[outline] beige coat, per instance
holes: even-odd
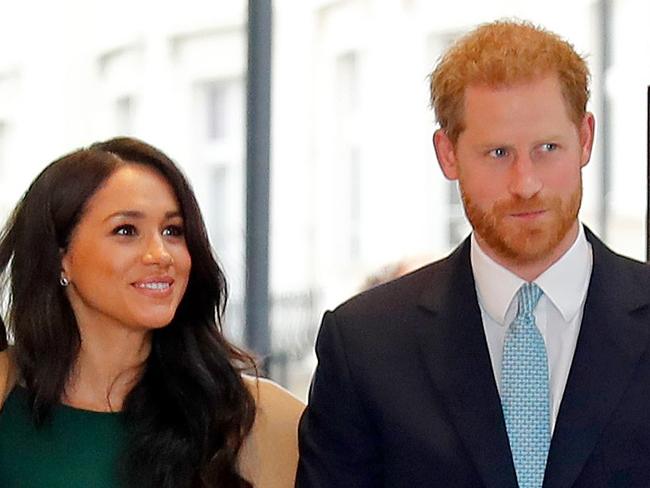
[[[297,425],[304,406],[302,402],[274,383],[268,380],[246,377],[245,381],[256,400],[257,408],[256,419],[251,433],[246,440],[240,455],[240,468],[243,476],[252,482],[256,488],[293,488],[298,457],[297,438]],[[7,352],[0,352],[0,408],[16,381],[16,374]]]

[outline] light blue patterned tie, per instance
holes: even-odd
[[[544,340],[535,324],[534,310],[542,294],[541,288],[532,283],[525,283],[518,292],[518,310],[517,315],[506,333],[501,376],[501,401],[514,464],[520,488],[538,488],[542,486],[550,441],[549,386],[547,356]]]

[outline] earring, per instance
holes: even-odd
[[[62,275],[59,280],[59,282],[62,287],[66,287],[68,286],[70,282],[69,279]]]

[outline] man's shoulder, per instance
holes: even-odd
[[[634,309],[647,306],[650,302],[650,265],[646,262],[642,262],[620,254],[610,249],[599,239],[589,233],[587,237],[592,246],[593,254],[593,268],[590,283],[590,294],[594,300],[608,300],[608,302],[624,308]]]
[[[435,293],[445,287],[457,269],[459,260],[455,259],[457,251],[440,260],[432,262],[393,280],[364,291],[356,295],[339,305],[333,312],[338,316],[343,317],[352,316],[371,319],[379,317],[391,317],[398,313],[401,314],[408,310],[414,310],[419,305],[426,294]]]
[[[611,249],[602,241],[592,233],[587,232],[588,240],[592,245],[594,260],[594,268],[600,272],[610,275],[614,275],[618,274],[633,279],[640,279],[645,281],[650,279],[650,265],[646,262],[641,261],[621,254]]]

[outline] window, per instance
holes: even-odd
[[[226,122],[227,109],[226,105],[227,99],[227,84],[222,82],[217,82],[213,81],[205,84],[205,109],[206,123],[205,125],[207,140],[221,140],[225,138],[227,134],[227,120]]]
[[[142,97],[150,99],[153,105],[156,91],[141,92],[138,80],[142,79],[145,54],[144,48],[138,44],[131,44],[113,49],[99,56],[97,60],[98,76],[97,113],[96,117],[102,130],[111,134],[137,136],[138,129],[136,115],[137,103]],[[162,118],[150,118],[146,128],[148,132],[158,132]]]
[[[456,182],[449,182],[447,185],[447,193],[445,202],[447,209],[447,220],[448,244],[452,248],[459,244],[469,233],[470,227],[465,217],[463,205],[458,186]],[[459,31],[445,31],[435,33],[429,36],[427,44],[428,59],[435,60],[450,46],[452,42],[463,33]]]
[[[0,183],[6,181],[4,177],[9,175],[10,162],[9,161],[9,146],[11,139],[11,127],[8,121],[0,120]]]
[[[350,231],[349,242],[351,259],[356,260],[361,257],[361,204],[362,200],[361,189],[361,164],[359,156],[359,152],[357,148],[352,147],[349,151],[348,159],[349,177],[349,213]]]
[[[210,227],[210,236],[212,244],[218,256],[227,253],[228,249],[228,243],[229,213],[227,210],[231,203],[228,198],[228,168],[225,166],[215,166],[212,171],[210,195],[211,196],[210,207],[211,226]]]
[[[134,128],[133,125],[133,98],[130,96],[120,96],[115,102],[115,123],[116,133],[126,135],[132,133]]]
[[[6,135],[7,131],[6,124],[4,121],[0,121],[0,178],[3,176],[5,167],[7,163],[6,162],[6,139],[7,139]]]
[[[354,262],[360,258],[362,251],[362,226],[361,195],[362,167],[360,154],[359,123],[360,102],[359,97],[359,55],[354,52],[347,52],[337,57],[335,67],[337,104],[336,109],[339,153],[342,157],[343,171],[347,173],[348,177],[347,195],[344,196],[347,208],[345,212],[343,221],[348,223],[348,241],[349,259]]]
[[[448,185],[448,240],[450,247],[454,247],[460,243],[468,234],[470,230],[470,227],[464,213],[464,209],[460,195],[460,191],[456,182],[449,182]]]
[[[354,52],[348,52],[341,55],[337,58],[337,94],[340,106],[345,112],[353,112],[358,106],[359,81],[358,72],[358,55]]]
[[[242,84],[240,80],[211,80],[199,83],[198,88],[199,115],[204,139],[208,142],[225,142],[237,137],[243,123],[243,99]],[[241,140],[236,142],[241,145]]]

